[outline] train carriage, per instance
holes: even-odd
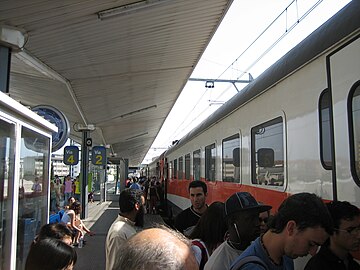
[[[167,199],[175,206],[182,210],[190,205],[187,188],[190,180],[205,180],[209,188],[208,203],[219,200],[223,201],[236,191],[249,191],[258,200],[273,206],[275,210],[283,200],[291,194],[305,191],[316,193],[325,200],[346,200],[360,207],[360,114],[358,113],[360,105],[360,16],[360,1],[353,1],[345,7],[225,104],[151,164],[148,167],[157,167],[157,172],[161,172],[161,179],[167,179]]]

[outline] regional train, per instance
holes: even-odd
[[[250,192],[258,201],[272,205],[274,212],[284,199],[293,193],[310,192],[317,194],[326,201],[337,200],[346,200],[360,207],[360,27],[360,1],[352,1],[274,64],[193,130],[163,153],[146,168],[147,177],[156,176],[165,182],[167,200],[177,207],[183,209],[189,206],[188,187],[190,181],[195,180],[205,181],[208,186],[207,204],[216,201],[224,201],[235,192],[242,191]]]

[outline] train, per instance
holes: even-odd
[[[217,201],[224,201],[235,192],[244,191],[250,192],[258,201],[272,205],[274,212],[284,199],[293,194],[301,192],[315,193],[326,201],[346,200],[360,208],[360,22],[360,1],[352,1],[281,58],[200,124],[168,149],[146,167],[143,173],[150,177],[155,176],[165,182],[166,198],[172,206],[181,210],[189,206],[188,187],[190,181],[196,180],[205,181],[208,187],[207,204]]]

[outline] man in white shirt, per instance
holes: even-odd
[[[125,189],[120,193],[119,200],[120,212],[118,217],[113,223],[110,228],[107,235],[105,249],[106,247],[106,270],[110,270],[114,269],[114,264],[116,256],[118,256],[119,249],[126,240],[136,233],[135,225],[141,227],[144,225],[144,213],[145,215],[144,207],[145,199],[142,191],[135,189]]]

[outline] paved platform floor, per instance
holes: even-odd
[[[85,235],[86,245],[82,248],[76,248],[78,259],[74,269],[77,270],[100,270],[105,269],[105,242],[108,230],[113,222],[116,218],[119,212],[118,201],[111,201],[100,203],[96,201],[94,203],[90,203],[88,209],[88,217],[84,221],[85,225],[96,234],[93,236]],[[145,228],[153,227],[157,224],[164,224],[164,222],[160,215],[155,215],[145,214]]]

